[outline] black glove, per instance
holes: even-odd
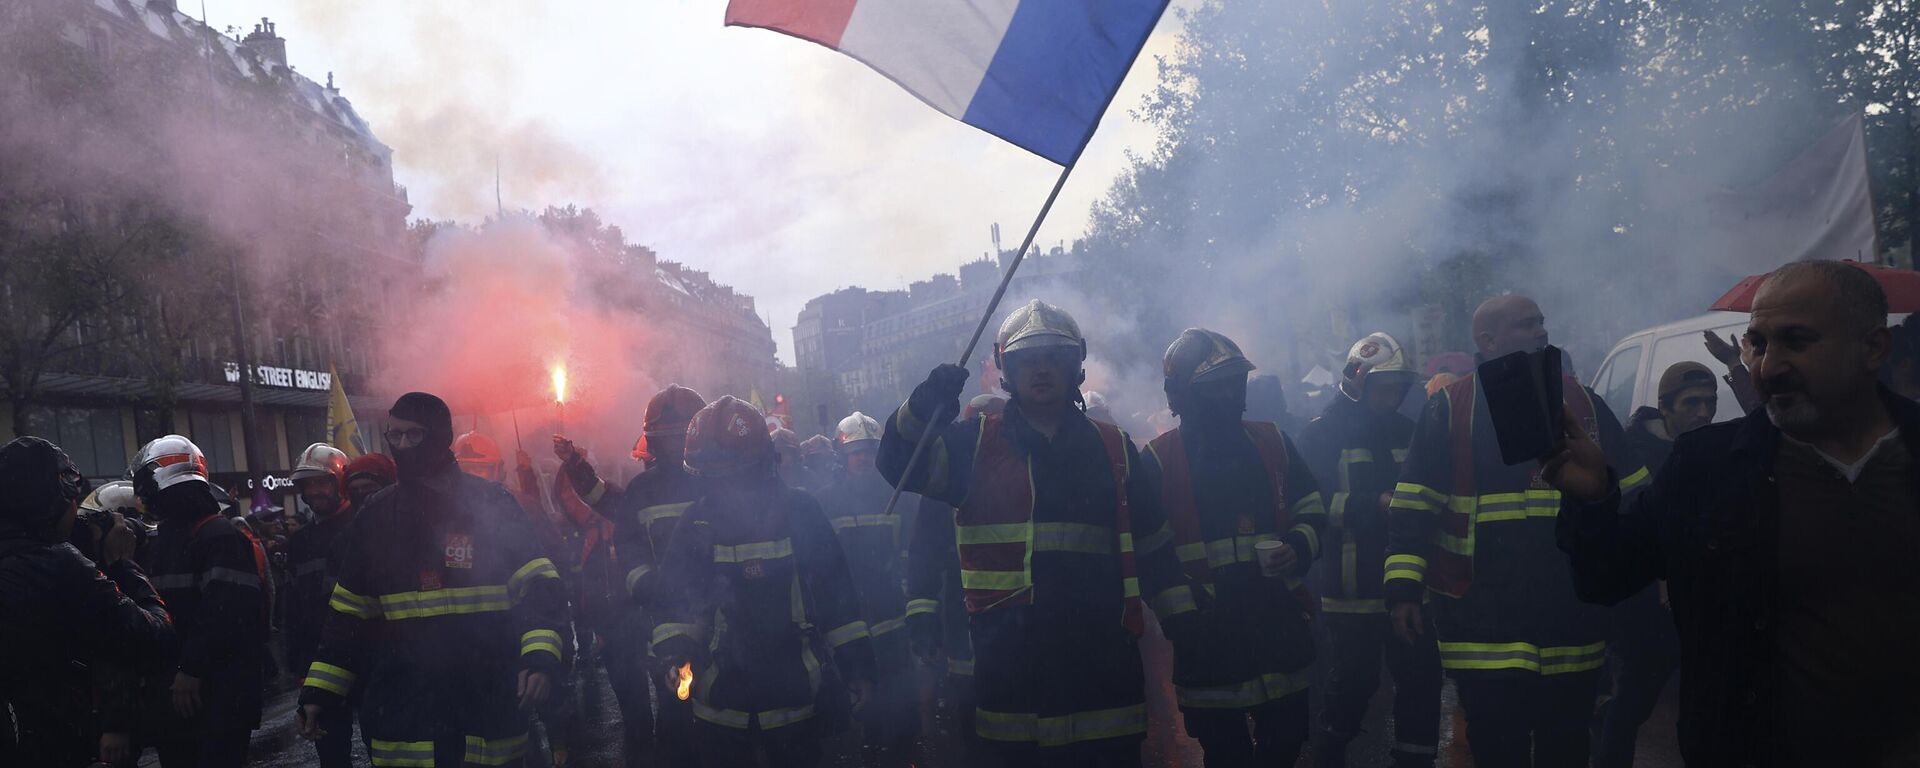
[[[924,382],[917,386],[910,397],[908,404],[913,415],[925,422],[932,423],[944,415],[948,418],[959,413],[958,398],[963,391],[970,373],[966,368],[952,364],[943,364],[932,370]]]

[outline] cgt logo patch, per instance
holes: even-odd
[[[473,537],[469,534],[448,534],[444,551],[445,558],[444,565],[448,568],[471,569],[473,565],[474,548],[473,543]]]

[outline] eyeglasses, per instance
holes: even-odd
[[[384,439],[392,446],[396,448],[403,448],[415,446],[423,442],[427,431],[423,428],[416,427],[407,429],[391,428],[384,431]]]

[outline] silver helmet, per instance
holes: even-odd
[[[842,420],[837,427],[836,442],[841,446],[880,440],[882,435],[881,426],[878,421],[857,411]]]
[[[326,443],[313,443],[303,451],[290,475],[290,479],[297,481],[320,476],[331,475],[337,480],[343,478],[348,458],[344,452]]]
[[[127,479],[132,480],[136,491],[141,493],[156,492],[187,482],[199,482],[211,486],[206,460],[202,451],[188,438],[178,435],[167,435],[151,441],[141,448],[129,469]]]

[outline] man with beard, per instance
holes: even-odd
[[[1468,725],[1468,744],[1479,768],[1582,765],[1588,759],[1593,702],[1605,652],[1606,612],[1576,599],[1565,562],[1554,548],[1554,520],[1560,508],[1560,493],[1541,480],[1535,464],[1508,465],[1503,461],[1478,375],[1467,375],[1432,397],[1419,420],[1390,509],[1383,589],[1395,633],[1409,645],[1422,639],[1429,607],[1442,667],[1453,678]],[[1542,311],[1530,298],[1506,294],[1484,302],[1473,315],[1473,333],[1482,362],[1515,352],[1541,350],[1549,344]],[[1608,452],[1603,463],[1622,468],[1618,485],[1624,493],[1646,483],[1647,472],[1628,455],[1620,424],[1597,396],[1568,377],[1561,386],[1566,412]]]
[[[401,396],[390,410],[384,438],[399,472],[398,485],[369,499],[342,541],[343,553],[321,643],[300,695],[299,729],[303,738],[322,739],[326,710],[339,706],[356,685],[365,686],[361,719],[375,765],[518,765],[527,748],[527,712],[545,700],[571,646],[564,587],[514,499],[498,485],[460,472],[454,459],[451,415],[445,403],[433,395],[416,392]]]
[[[259,725],[268,637],[267,559],[259,543],[222,512],[206,475],[206,461],[200,449],[184,436],[170,435],[149,442],[138,454],[131,469],[136,496],[161,520],[145,564],[159,593],[172,615],[180,649],[168,690],[169,701],[156,703],[151,738],[162,764],[171,768],[237,768],[245,763],[252,730]]]
[[[919,722],[915,708],[910,646],[905,628],[905,609],[902,526],[904,516],[885,512],[892,489],[874,466],[874,455],[882,436],[879,422],[857,411],[840,421],[836,435],[845,470],[836,484],[817,496],[846,555],[872,641],[877,667],[878,700],[861,714],[863,765],[892,767],[910,765]]]
[[[680,766],[692,763],[691,706],[665,689],[650,697],[650,682],[666,670],[648,652],[656,616],[658,565],[683,514],[699,495],[699,481],[687,472],[683,459],[689,422],[707,403],[697,391],[673,383],[650,399],[643,414],[643,433],[633,453],[648,466],[623,489],[614,490],[599,478],[594,467],[562,437],[555,440],[555,451],[578,496],[615,525],[614,543],[626,599],[612,620],[605,657],[609,678],[622,712],[623,748],[628,766]]]
[[[969,371],[953,364],[936,368],[889,420],[879,453],[879,469],[896,486],[957,507],[954,516],[919,520],[919,526],[952,526],[976,659],[977,731],[1012,766],[1138,766],[1147,719],[1139,638],[1144,629],[1143,596],[1149,596],[1169,636],[1177,640],[1195,611],[1194,596],[1181,578],[1157,494],[1139,467],[1139,455],[1123,430],[1086,417],[1079,406],[1087,344],[1073,318],[1057,306],[1035,301],[1011,311],[996,336],[995,359],[1012,400],[1001,415],[950,423]],[[907,475],[909,458],[927,430],[932,430],[923,460]]]
[[[817,501],[779,483],[763,415],[752,406],[727,395],[698,412],[688,431],[685,456],[686,471],[704,480],[701,497],[685,510],[661,563],[658,590],[660,623],[653,632],[653,650],[670,672],[664,695],[673,695],[684,664],[692,674],[691,691],[700,764],[709,768],[737,768],[763,762],[773,768],[810,768],[820,763],[820,738],[838,726],[847,706],[863,709],[873,700],[873,658],[868,631],[844,556]],[[836,686],[822,668],[829,659],[833,675],[849,687]]]
[[[1603,455],[1575,430],[1545,475],[1568,495],[1559,533],[1582,599],[1618,603],[1664,578],[1681,644],[1680,745],[1689,766],[1904,766],[1920,764],[1920,661],[1913,652],[1913,638],[1920,633],[1920,583],[1903,574],[1920,534],[1920,492],[1914,457],[1920,454],[1920,407],[1880,385],[1875,377],[1890,348],[1885,293],[1871,276],[1840,261],[1790,263],[1771,274],[1756,293],[1745,338],[1746,359],[1765,407],[1746,417],[1681,434],[1649,491],[1623,504]]]
[[[333,585],[332,573],[343,554],[334,547],[352,521],[354,505],[344,499],[347,458],[343,452],[325,443],[314,443],[304,450],[290,476],[307,506],[314,511],[315,522],[293,534],[287,548],[293,580],[286,596],[287,657],[291,668],[304,671],[309,668],[317,651]],[[322,768],[345,768],[351,764],[352,709],[358,702],[357,691],[349,691],[347,705],[327,711],[329,720],[321,725],[327,736],[314,743]]]

